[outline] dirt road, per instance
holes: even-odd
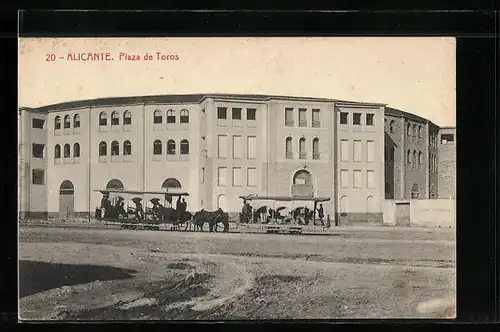
[[[301,236],[254,234],[222,234],[47,228],[21,228],[20,233],[21,317],[25,319],[286,319],[385,318],[404,318],[429,317],[418,312],[417,307],[422,301],[453,296],[455,289],[455,246],[453,232],[374,232],[344,233],[338,236]]]

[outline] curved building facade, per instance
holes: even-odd
[[[102,195],[94,190],[109,188],[144,191],[179,190],[189,192],[188,209],[194,211],[202,209],[213,210],[219,207],[231,213],[241,210],[240,195],[285,196],[305,197],[328,196],[332,199],[324,205],[325,213],[342,223],[358,221],[382,221],[382,202],[385,198],[404,199],[437,198],[437,144],[438,127],[425,119],[375,103],[366,103],[328,99],[259,95],[193,94],[110,98],[68,102],[36,108],[19,109],[19,209],[22,217],[42,216],[71,218],[75,216],[88,217],[99,203]]]

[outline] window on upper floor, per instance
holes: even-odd
[[[99,144],[99,156],[106,156],[107,154],[107,146],[106,142],[102,141]]]
[[[175,111],[171,109],[167,111],[167,123],[176,123],[176,118]]]
[[[375,142],[368,139],[366,149],[367,147],[367,162],[374,162],[375,160]]]
[[[418,129],[418,137],[421,138],[422,138],[422,126],[419,126]]]
[[[155,110],[153,116],[153,123],[156,124],[161,124],[163,121],[163,115],[161,110]]]
[[[227,119],[227,107],[217,107],[217,119]]]
[[[292,127],[294,126],[294,109],[292,108],[285,108],[285,126]]]
[[[407,129],[406,127],[407,131],[407,136],[411,136],[411,125],[409,122],[407,125]]]
[[[312,109],[312,127],[317,128],[318,128],[321,126],[320,115],[320,110],[318,109]]]
[[[303,108],[299,108],[299,127],[307,127],[307,109]]]
[[[240,167],[233,167],[233,177],[232,175],[233,181],[233,186],[235,187],[239,187],[243,186],[244,182],[244,176],[243,169]]]
[[[168,140],[167,143],[167,154],[170,155],[175,155],[176,151],[176,145],[174,140]]]
[[[54,153],[54,158],[57,159],[61,158],[61,148],[59,144],[57,144],[56,146],[55,144]]]
[[[373,170],[367,170],[367,174],[366,172],[367,178],[367,187],[368,189],[372,189],[375,188],[376,184],[374,183],[376,182],[375,177],[375,171]]]
[[[183,109],[182,111],[181,109],[180,116],[180,123],[189,123],[189,111],[187,109]]]
[[[44,151],[45,145],[43,144],[32,143],[32,157],[37,158],[43,158],[44,156]]]
[[[107,126],[107,113],[105,112],[101,112],[99,115],[99,125],[102,126]]]
[[[306,145],[306,139],[303,137],[299,139],[299,159],[305,159],[307,158]]]
[[[256,159],[257,157],[257,137],[255,136],[247,136],[247,159]]]
[[[410,165],[411,165],[411,150],[408,150],[407,153],[407,164]]]
[[[79,158],[80,156],[80,147],[79,143],[74,143],[73,150],[73,154],[75,158]]]
[[[64,147],[64,158],[70,158],[71,156],[71,151],[70,146],[69,144],[65,144]]]
[[[374,124],[374,114],[366,114],[366,125],[369,126],[373,126]]]
[[[285,143],[286,155],[286,159],[293,159],[293,146],[292,139],[291,137],[287,137]]]
[[[353,113],[353,124],[356,125],[361,125],[361,113]]]
[[[363,154],[362,151],[363,149],[361,140],[354,140],[353,143],[353,161],[357,162],[361,162],[363,158]]]
[[[348,161],[349,159],[349,141],[344,139],[342,139],[340,143],[340,152],[341,158],[340,156],[341,161]]]
[[[344,124],[347,125],[348,123],[348,113],[346,112],[341,112],[340,115],[340,124]]]
[[[244,148],[243,143],[244,145],[243,136],[238,135],[234,135],[233,138],[233,159],[242,159],[244,154]]]
[[[248,108],[247,111],[247,120],[256,120],[256,109],[254,108]]]
[[[123,154],[126,155],[131,155],[132,147],[131,142],[128,140],[126,140],[123,144]]]
[[[258,178],[257,169],[252,167],[248,167],[250,168],[247,168],[247,186],[250,187],[255,187],[257,186]]]
[[[319,144],[319,138],[314,138],[312,142],[313,158],[313,159],[317,160],[320,159]]]
[[[80,116],[79,114],[75,114],[74,117],[74,128],[79,128],[80,126]]]
[[[61,129],[61,120],[60,116],[56,116],[54,119],[54,126],[55,130],[57,130]]]
[[[356,188],[362,188],[362,171],[360,170],[354,170],[353,173],[353,187]]]
[[[418,162],[421,167],[423,163],[423,155],[421,151],[418,153]]]
[[[235,120],[241,120],[241,114],[242,109],[240,108],[232,108],[232,119]]]
[[[441,142],[441,144],[447,144],[453,142],[454,142],[454,134],[441,134],[440,138]]]
[[[32,172],[32,184],[35,185],[44,185],[45,183],[45,171],[42,169],[33,169]]]
[[[188,140],[184,139],[180,142],[180,153],[181,155],[185,155],[189,154],[189,144]]]
[[[341,170],[340,171],[340,184],[341,188],[348,188],[349,186],[349,171],[345,169]]]
[[[123,121],[124,125],[131,125],[132,123],[132,119],[131,112],[128,110],[127,109],[124,113],[123,117]]]
[[[153,144],[153,154],[156,155],[161,155],[162,153],[162,144],[160,140],[155,140]]]
[[[391,120],[390,123],[389,128],[390,126],[389,130],[390,128],[390,133],[394,133],[395,127],[394,129],[395,125],[395,121],[393,120]]]
[[[114,156],[118,156],[119,154],[119,143],[117,141],[113,141],[111,144],[111,155]]]
[[[227,167],[218,167],[218,175],[217,173],[218,186],[226,186],[227,184]]]
[[[44,129],[45,120],[44,119],[34,118],[32,120],[32,128],[37,129]]]
[[[66,129],[71,127],[71,125],[70,116],[68,115],[67,114],[64,118],[64,128]]]
[[[416,138],[418,134],[417,127],[414,123],[412,130],[412,134],[414,138],[415,137]]]
[[[120,119],[119,113],[117,111],[113,111],[111,115],[111,125],[114,126],[119,125]]]
[[[219,135],[218,138],[218,158],[221,159],[226,159],[228,154],[228,147],[227,140],[228,140],[226,135]]]

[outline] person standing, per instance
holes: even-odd
[[[324,210],[322,204],[320,204],[320,207],[318,209],[318,217],[320,220],[322,225],[324,225],[323,219],[324,217]]]

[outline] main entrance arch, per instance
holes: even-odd
[[[124,188],[123,184],[120,180],[116,179],[113,179],[109,181],[106,186],[106,189],[121,190],[125,189]]]
[[[312,174],[308,170],[302,169],[297,171],[296,171],[293,177],[292,188],[291,193],[292,191],[292,196],[305,197],[312,197],[314,192],[313,187]]]
[[[177,189],[183,188],[182,187],[180,181],[174,178],[169,178],[165,180],[162,185],[162,190]]]
[[[74,219],[74,186],[72,182],[68,180],[66,180],[61,183],[60,187],[59,196],[59,214],[61,218],[66,219]]]

